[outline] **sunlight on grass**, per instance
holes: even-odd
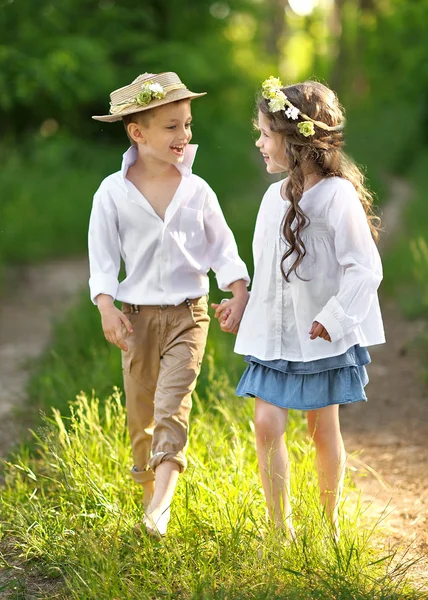
[[[237,399],[225,373],[216,371],[212,355],[209,359],[205,397],[195,396],[189,455],[189,469],[180,480],[173,506],[169,538],[160,542],[135,534],[134,526],[142,517],[140,492],[127,473],[131,463],[125,413],[119,389],[103,402],[82,394],[70,405],[71,417],[62,417],[57,410],[44,419],[44,427],[36,434],[36,451],[31,457],[24,451],[6,464],[6,483],[2,493],[3,535],[14,543],[14,551],[36,566],[39,573],[54,578],[63,575],[68,590],[66,598],[82,599],[217,598],[342,598],[369,599],[418,597],[406,592],[404,580],[406,565],[392,566],[394,555],[377,550],[375,541],[376,523],[368,527],[359,505],[348,499],[341,516],[342,541],[337,545],[334,541],[319,509],[312,443],[305,437],[302,420],[292,418],[288,435],[288,445],[293,466],[292,493],[298,541],[294,543],[267,528],[264,501],[258,476],[252,422],[252,402]],[[345,495],[354,495],[348,480]]]

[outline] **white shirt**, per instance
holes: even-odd
[[[297,271],[304,281],[293,273],[288,284],[281,274],[280,265],[286,246],[280,234],[281,222],[291,202],[282,200],[280,192],[283,181],[271,185],[263,198],[257,219],[253,243],[255,271],[250,299],[241,322],[235,346],[235,352],[265,360],[282,359],[305,362],[342,354],[353,345],[367,346],[383,343],[385,339],[377,292],[382,276],[382,267],[378,251],[372,238],[363,207],[352,184],[344,179],[336,177],[322,180],[303,194],[300,203],[302,210],[310,219],[310,225],[300,234],[308,252]],[[312,341],[309,334],[313,321],[318,321],[325,327],[331,338],[331,343],[319,337]],[[284,264],[286,273],[295,259],[292,255]]]
[[[197,145],[188,145],[182,165],[176,165],[183,177],[166,212],[164,220],[159,217],[147,200],[126,177],[127,170],[137,160],[137,148],[131,146],[124,155],[121,171],[108,176],[101,184],[94,197],[89,229],[90,289],[92,302],[100,294],[107,294],[120,301],[142,305],[178,305],[186,299],[196,298],[208,293],[209,283],[207,273],[211,268],[215,271],[219,288],[228,292],[229,285],[240,278],[249,282],[247,268],[239,256],[233,235],[226,222],[215,194],[206,182],[191,172]],[[125,263],[126,276],[122,282],[118,281],[121,257]]]

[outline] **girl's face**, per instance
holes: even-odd
[[[256,142],[256,146],[262,154],[266,164],[266,170],[270,173],[278,173],[287,171],[284,142],[280,133],[271,131],[270,126],[270,122],[267,116],[260,111],[259,110],[258,119],[258,128],[260,132],[260,136]]]

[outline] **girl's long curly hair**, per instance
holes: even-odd
[[[283,110],[271,114],[267,100],[261,96],[258,102],[258,109],[269,119],[271,131],[280,133],[284,140],[284,159],[288,176],[286,186],[280,190],[283,198],[292,202],[282,222],[282,232],[288,247],[282,258],[281,265],[282,274],[288,283],[291,272],[296,271],[306,255],[306,249],[301,236],[303,230],[309,223],[309,218],[301,209],[299,205],[303,192],[304,184],[304,176],[303,165],[311,166],[321,178],[341,177],[350,181],[354,186],[367,216],[368,223],[374,240],[378,240],[380,225],[380,219],[373,213],[373,198],[365,183],[365,177],[358,167],[343,151],[343,130],[335,131],[327,131],[314,124],[315,134],[305,138],[296,125],[304,119],[293,120],[286,117]],[[306,115],[329,126],[336,126],[344,120],[343,111],[335,93],[323,84],[313,81],[306,82],[285,87],[281,89],[293,105]],[[297,258],[286,273],[284,267],[284,261],[294,253]]]

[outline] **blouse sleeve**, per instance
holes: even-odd
[[[259,259],[266,239],[265,233],[266,229],[266,221],[265,217],[267,198],[267,191],[264,196],[260,205],[256,220],[255,228],[254,232],[252,248],[253,254],[254,267],[255,269]]]
[[[313,319],[323,325],[328,332],[333,343],[337,341],[354,330],[367,316],[382,279],[382,267],[379,253],[372,237],[364,209],[354,188],[350,189],[346,188],[335,193],[329,209],[328,220],[334,231],[334,241],[335,255],[338,262],[344,270],[339,290],[336,295],[332,296],[319,314]]]
[[[115,208],[106,206],[105,198],[103,197],[103,193],[98,190],[94,198],[89,227],[88,242],[90,270],[90,276],[89,285],[92,302],[96,305],[96,297],[100,294],[108,294],[115,300],[119,283],[118,278],[120,267],[120,248],[118,228],[118,221]]]
[[[229,291],[229,285],[234,282],[241,279],[245,280],[248,286],[250,280],[247,269],[245,264],[239,256],[237,246],[232,232],[226,222],[216,195],[211,188],[208,188],[208,193],[204,207],[204,227],[208,243],[208,253],[210,260],[210,265],[216,275],[217,282],[219,287],[222,291]]]

